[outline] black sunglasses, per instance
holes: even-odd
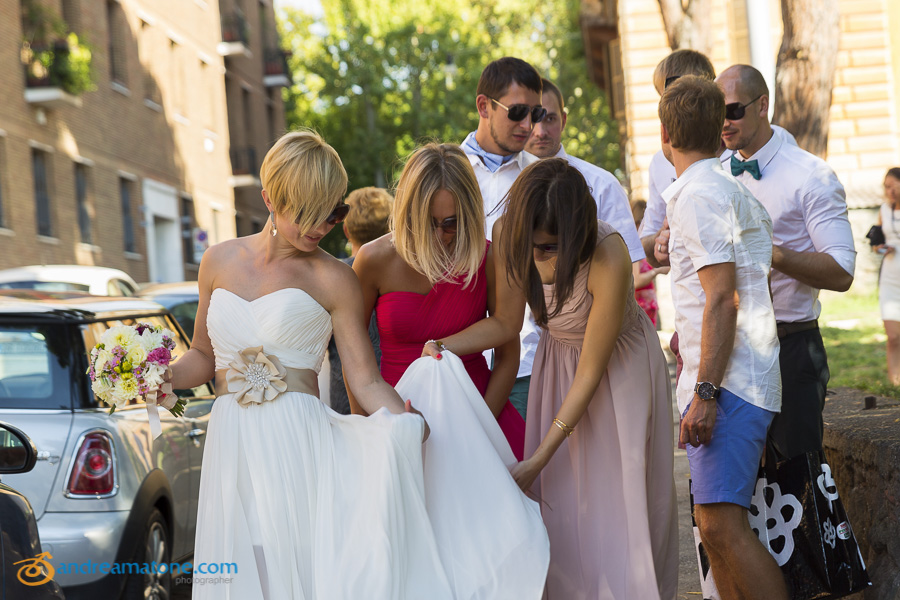
[[[547,114],[547,109],[541,106],[536,106],[532,107],[526,104],[515,104],[509,107],[506,106],[494,98],[488,98],[506,110],[508,114],[508,119],[514,122],[519,122],[526,118],[530,112],[532,123],[539,123],[544,119]]]
[[[350,206],[346,204],[340,204],[325,218],[324,222],[331,226],[335,225],[344,221],[348,214],[350,209]],[[299,223],[302,217],[302,212],[296,217],[295,223]]]
[[[731,121],[740,120],[745,116],[746,108],[761,98],[762,94],[746,104],[742,105],[738,102],[727,104],[725,108],[725,119]]]
[[[554,254],[558,252],[558,244],[533,244],[534,248],[540,251],[545,254]]]
[[[458,220],[456,216],[452,216],[447,218],[446,218],[439,223],[433,223],[434,228],[443,230],[447,234],[456,234],[458,227]]]

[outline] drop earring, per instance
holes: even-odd
[[[271,234],[274,238],[277,234],[277,228],[274,219],[274,213],[270,211],[270,217],[272,225],[272,229]]]

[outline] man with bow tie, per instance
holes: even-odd
[[[773,421],[767,438],[781,457],[786,458],[821,449],[823,430],[822,412],[829,375],[825,351],[817,322],[821,307],[818,298],[820,288],[844,292],[852,285],[856,255],[843,187],[832,169],[821,158],[784,141],[783,136],[775,135],[768,119],[769,103],[768,88],[760,72],[748,65],[735,65],[722,72],[716,80],[725,92],[726,110],[722,138],[727,148],[733,151],[722,164],[764,205],[774,224],[771,284],[779,340],[783,402],[781,412]]]

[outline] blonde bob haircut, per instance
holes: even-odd
[[[483,203],[479,186],[468,158],[458,145],[430,143],[415,150],[406,162],[397,184],[391,224],[395,249],[403,260],[433,284],[464,278],[464,287],[468,286],[476,276],[486,250]],[[454,198],[457,221],[456,240],[452,251],[448,252],[436,233],[431,213],[433,197],[441,190],[447,190]]]
[[[303,234],[320,225],[340,203],[348,185],[348,177],[337,152],[317,133],[309,129],[300,129],[286,134],[279,138],[267,153],[260,169],[260,179],[276,213],[289,215],[297,224]]]

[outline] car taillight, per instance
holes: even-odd
[[[84,438],[76,456],[67,487],[68,494],[89,496],[111,494],[114,490],[115,484],[113,456],[110,439],[106,434],[98,432],[88,433]]]

